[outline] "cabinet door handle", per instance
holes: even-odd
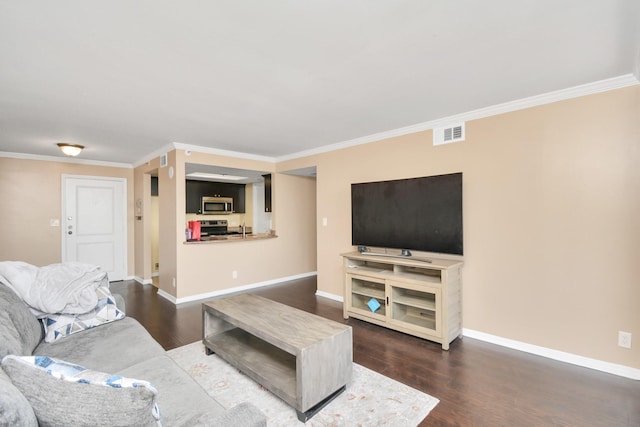
[[[389,305],[389,298],[387,295],[386,300],[386,305]]]

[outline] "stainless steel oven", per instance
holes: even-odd
[[[227,220],[200,220],[201,228],[201,235],[204,236],[227,235],[228,231],[228,225]]]

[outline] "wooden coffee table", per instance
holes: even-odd
[[[295,408],[300,421],[305,422],[344,390],[352,375],[352,331],[351,327],[251,294],[241,294],[203,303],[203,341],[207,354],[215,353]]]

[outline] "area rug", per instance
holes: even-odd
[[[214,354],[208,357],[204,352],[204,347],[200,341],[168,351],[168,355],[180,366],[188,372],[203,388],[224,407],[229,408],[246,401],[253,403],[267,416],[269,427],[299,426],[303,425],[312,427],[355,426],[417,426],[438,403],[438,399],[354,363],[352,381],[348,383],[345,391],[304,424],[298,420],[295,409]]]

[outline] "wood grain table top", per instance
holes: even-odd
[[[297,354],[302,350],[320,341],[342,333],[351,327],[262,297],[252,294],[240,294],[235,296],[218,299],[204,303],[203,307],[216,313],[219,318],[229,320],[251,333],[274,344],[292,354]]]

